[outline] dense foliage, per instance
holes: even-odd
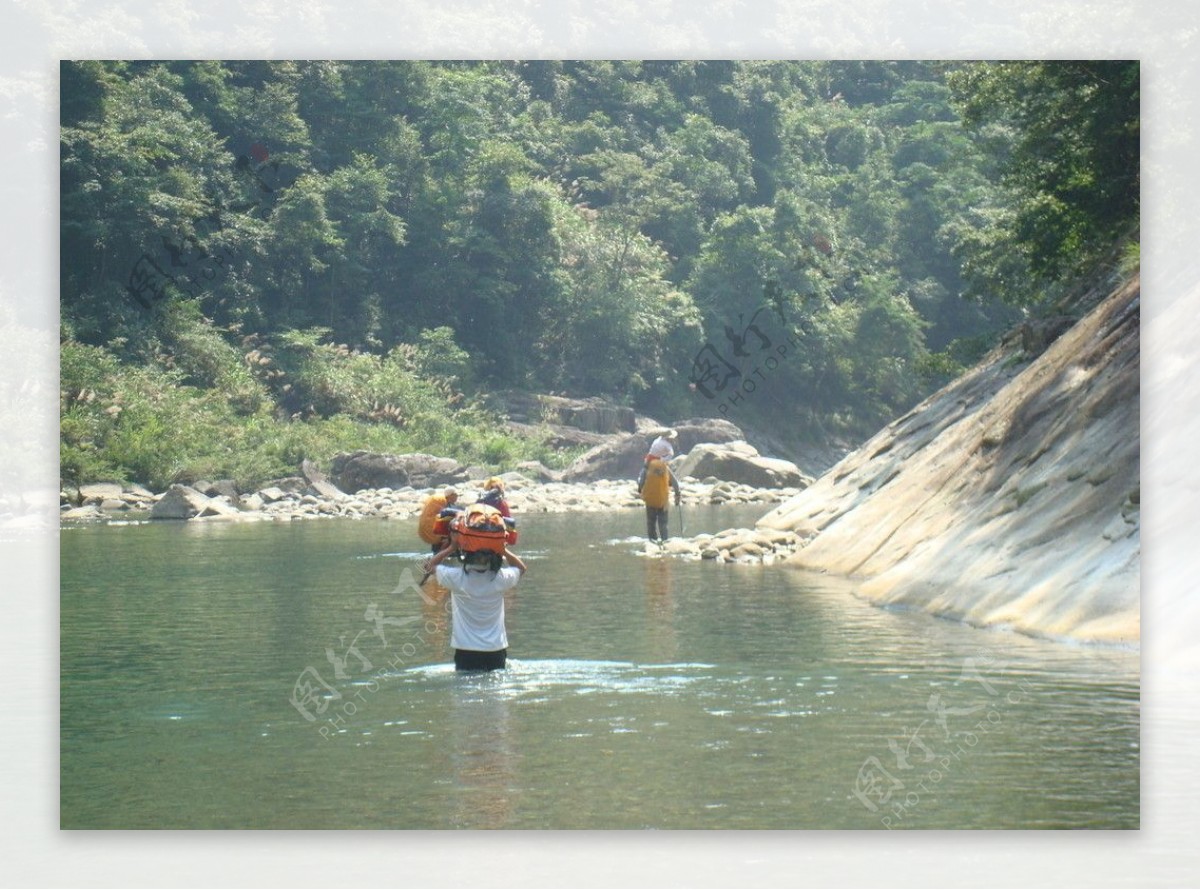
[[[61,269],[63,330],[63,468],[67,478],[123,477],[158,483],[196,474],[264,478],[342,448],[424,449],[497,465],[522,457],[555,458],[541,444],[504,437],[475,396],[502,387],[607,396],[661,417],[724,415],[748,427],[768,424],[795,439],[866,434],[958,371],[1068,264],[1095,256],[1137,224],[1137,63],[713,62],[530,61],[526,62],[85,62],[62,65]]]

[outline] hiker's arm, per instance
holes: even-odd
[[[427,573],[432,573],[436,568],[445,558],[455,551],[456,545],[452,543],[426,561],[424,569]]]
[[[681,490],[678,481],[673,472],[668,471],[668,475],[671,487],[673,488],[675,496],[675,503],[678,507],[681,501]]]
[[[519,557],[506,547],[503,555],[510,565],[517,567],[522,576],[527,570],[527,566]]]

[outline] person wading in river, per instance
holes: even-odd
[[[418,522],[418,534],[423,541],[431,546],[431,553],[436,554],[446,547],[449,539],[445,529],[445,522],[438,523],[442,511],[455,505],[458,499],[458,493],[452,488],[447,488],[441,495],[436,494],[432,495],[424,502]]]
[[[436,583],[451,590],[452,604],[452,621],[451,644],[454,649],[455,670],[460,671],[491,671],[505,668],[508,644],[505,621],[504,594],[515,587],[528,568],[519,557],[504,547],[502,556],[484,550],[463,554],[459,565],[442,565],[443,560],[452,555],[460,555],[453,535],[451,544],[427,561],[424,568],[428,572],[436,571]],[[502,558],[508,565],[496,565]]]
[[[668,512],[670,500],[670,491],[674,490],[674,500],[677,507],[681,502],[681,492],[678,482],[664,459],[651,453],[647,457],[637,481],[638,491],[646,506],[647,536],[652,541],[664,541],[669,537],[668,526]]]

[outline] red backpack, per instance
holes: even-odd
[[[469,506],[450,521],[450,530],[456,534],[458,549],[464,553],[473,553],[481,551],[488,551],[498,554],[503,554],[509,535],[509,530],[504,517],[497,508],[484,504],[477,503]]]

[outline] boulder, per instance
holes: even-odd
[[[119,499],[124,491],[122,484],[112,482],[103,482],[99,483],[87,484],[79,486],[79,496],[81,505],[95,504],[97,506],[107,499]]]
[[[699,445],[708,443],[719,444],[745,440],[746,436],[740,428],[728,420],[717,418],[693,418],[677,422],[671,427],[679,433],[674,446],[677,455],[687,454]]]
[[[562,482],[588,482],[600,479],[636,479],[641,469],[643,459],[655,437],[668,427],[659,425],[648,430],[633,434],[623,434],[593,448],[579,457],[562,474]],[[737,426],[726,420],[715,418],[692,418],[670,426],[679,433],[674,445],[677,457],[703,443],[727,443],[742,440],[742,432]]]
[[[624,434],[609,442],[597,446],[584,453],[562,472],[562,482],[590,482],[602,479],[636,479],[651,440],[642,435]]]
[[[89,504],[85,506],[70,508],[60,514],[60,519],[76,521],[85,520],[95,520],[104,518],[97,505]]]
[[[632,433],[636,430],[635,411],[631,408],[617,405],[598,397],[575,399],[556,396],[543,395],[539,397],[542,419],[550,423],[555,423],[594,433],[609,434],[625,432]]]
[[[531,460],[518,463],[514,469],[523,475],[539,482],[557,482],[562,480],[562,472],[550,469],[538,461]]]
[[[350,453],[341,452],[335,455],[331,464],[330,480],[342,491],[353,493],[364,489],[397,488],[408,486],[419,489],[460,483],[467,480],[468,474],[458,462],[452,459],[419,453],[398,455],[374,453],[360,450]]]
[[[328,481],[325,475],[314,462],[306,458],[302,459],[300,467],[302,476],[311,484]]]
[[[279,488],[284,492],[302,493],[307,487],[309,483],[305,478],[298,476],[291,476],[269,481],[266,486]]]
[[[313,496],[330,500],[335,501],[344,500],[347,496],[345,493],[332,483],[323,479],[316,479],[304,490],[304,496]]]
[[[679,478],[690,476],[697,478],[713,476],[723,480],[757,488],[803,487],[811,482],[794,463],[782,459],[762,457],[754,447],[743,441],[735,441],[722,444],[702,444],[693,449],[672,467]]]
[[[550,447],[556,449],[583,447],[591,447],[609,441],[612,437],[608,435],[590,432],[558,424],[544,424],[536,425],[510,420],[504,424],[506,430],[512,435],[544,442]]]
[[[247,496],[241,499],[241,506],[244,510],[251,511],[261,511],[265,503],[263,497],[256,493]]]
[[[190,486],[179,484],[172,484],[150,511],[149,518],[153,520],[187,520],[199,515],[209,508],[213,500]]]
[[[197,487],[197,489],[210,498],[221,497],[226,497],[235,502],[239,495],[238,488],[233,480],[224,479],[209,483],[202,489]]]
[[[506,416],[519,434],[549,427],[559,430],[569,429],[600,435],[632,432],[636,430],[636,416],[633,409],[617,405],[600,397],[578,398],[533,393],[516,390],[501,390],[490,394],[486,401],[492,409]]]
[[[241,511],[234,507],[225,496],[211,497],[197,516],[201,518],[219,517],[222,518],[232,518],[241,516]]]

